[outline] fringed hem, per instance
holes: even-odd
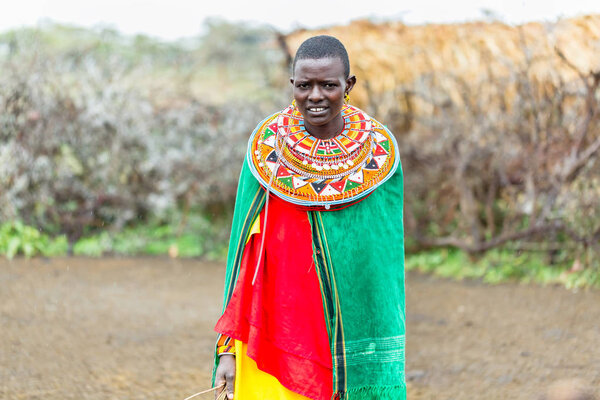
[[[407,390],[405,385],[399,385],[395,386],[370,386],[354,388],[347,391],[334,393],[331,400],[406,400],[407,396]]]

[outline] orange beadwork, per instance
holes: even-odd
[[[217,355],[221,355],[228,354],[235,355],[236,353],[235,345],[235,341],[231,338],[227,336],[223,335],[221,335],[218,340],[217,345]]]
[[[313,137],[305,130],[303,117],[295,107],[290,106],[268,118],[259,125],[250,139],[247,157],[252,171],[255,176],[264,187],[268,186],[274,194],[292,203],[309,206],[326,206],[354,201],[368,194],[392,175],[398,166],[397,146],[393,135],[381,124],[356,107],[346,105],[341,109],[345,127],[340,134],[333,138],[324,140]]]

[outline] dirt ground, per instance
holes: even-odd
[[[166,399],[179,400],[208,387],[214,335],[212,328],[219,313],[224,265],[191,260],[175,260],[160,258],[114,258],[102,259],[67,258],[0,261],[0,399]],[[410,400],[433,399],[537,399],[556,380],[577,378],[594,390],[600,385],[600,291],[573,292],[557,287],[541,287],[509,284],[490,286],[475,282],[452,282],[410,273],[407,277],[407,373]]]

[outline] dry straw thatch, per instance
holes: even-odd
[[[549,23],[533,22],[518,26],[512,26],[497,22],[478,22],[450,25],[407,26],[400,22],[377,24],[364,20],[355,21],[348,25],[308,31],[304,30],[297,31],[287,36],[287,45],[293,54],[302,41],[313,35],[326,34],[338,37],[348,49],[353,73],[357,75],[359,84],[353,94],[353,101],[360,106],[371,107],[383,93],[394,91],[403,86],[413,85],[425,76],[436,76],[437,86],[455,101],[462,98],[462,86],[457,81],[469,84],[478,82],[483,79],[492,80],[509,76],[517,69],[526,68],[532,81],[546,84],[539,86],[549,89],[563,82],[570,82],[579,79],[576,69],[584,74],[600,70],[600,15],[591,15]],[[378,114],[386,115],[390,110],[377,108]],[[559,55],[560,51],[573,66],[567,65]],[[416,107],[423,109],[427,105],[421,104]],[[504,93],[509,99],[512,94]]]

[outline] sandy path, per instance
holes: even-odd
[[[189,395],[208,387],[214,336],[212,327],[219,313],[224,269],[222,265],[190,260],[173,260],[158,258],[117,258],[101,259],[68,258],[49,260],[0,260],[0,399],[165,399],[182,400]],[[570,292],[560,288],[511,285],[489,286],[473,283],[457,283],[411,274],[407,280],[408,334],[407,367],[410,399],[536,399],[551,382],[565,378],[580,378],[593,387],[600,387],[600,292]]]

